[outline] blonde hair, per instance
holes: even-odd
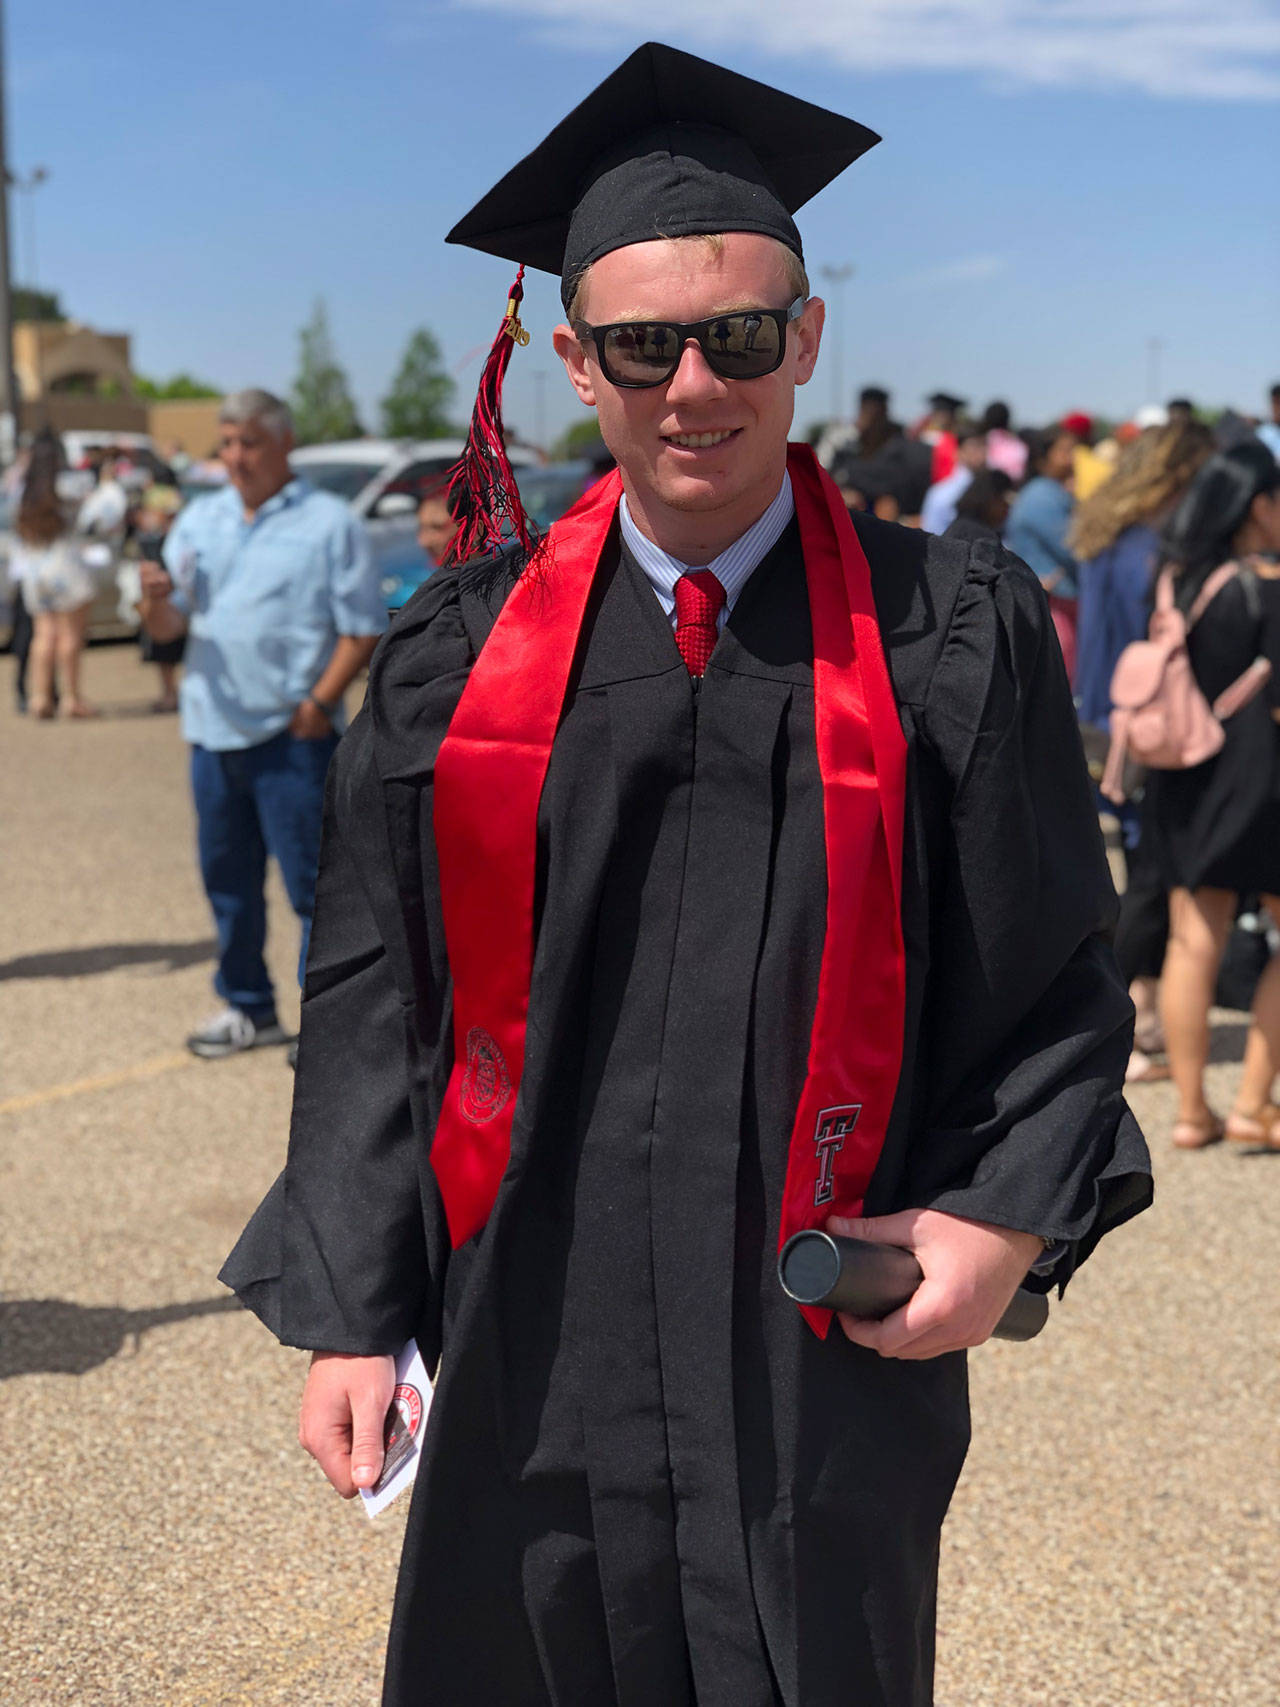
[[[1209,458],[1213,448],[1212,436],[1206,428],[1195,422],[1174,422],[1161,429],[1149,431],[1123,450],[1110,477],[1076,509],[1067,542],[1075,558],[1088,561],[1108,549],[1128,527],[1155,519],[1181,496],[1202,464]]]
[[[782,258],[788,293],[792,299],[797,296],[808,298],[810,294],[810,283],[802,258],[778,239],[771,238]],[[565,316],[571,326],[584,319],[583,306],[592,263],[589,263],[576,278]],[[668,237],[661,237],[662,241],[676,244],[694,242],[703,243],[711,257],[718,259],[723,253],[726,234],[717,232]]]

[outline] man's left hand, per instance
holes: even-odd
[[[333,731],[332,722],[313,700],[307,699],[298,706],[288,727],[291,735],[298,739],[307,740],[317,740],[327,738]]]
[[[925,1277],[908,1303],[879,1323],[841,1313],[838,1318],[848,1340],[887,1357],[918,1360],[981,1344],[990,1336],[1028,1270],[1044,1251],[1043,1240],[1033,1234],[931,1210],[911,1210],[892,1215],[867,1219],[832,1217],[826,1223],[827,1232],[911,1250]]]

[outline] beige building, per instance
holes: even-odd
[[[14,368],[21,400],[21,429],[26,434],[48,424],[54,431],[148,432],[162,454],[181,450],[196,461],[216,450],[218,435],[217,413],[222,399],[150,401],[134,395],[129,334],[102,333],[75,321],[23,321],[14,324]]]
[[[23,321],[13,327],[14,368],[21,401],[21,427],[24,433],[48,425],[56,431],[81,430],[140,432],[148,431],[148,405],[133,394],[129,335],[101,333],[75,321]]]
[[[148,429],[161,455],[168,455],[180,450],[197,462],[216,452],[219,440],[217,415],[222,402],[221,398],[185,400],[153,401],[147,405]]]

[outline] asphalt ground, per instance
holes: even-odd
[[[349,1707],[375,1703],[404,1513],[396,1507],[373,1523],[332,1495],[293,1439],[305,1356],[280,1348],[216,1284],[215,1270],[284,1157],[291,1079],[279,1049],[209,1064],[186,1055],[183,1035],[211,1010],[212,930],[195,868],[185,756],[174,720],[145,714],[156,685],[130,647],[91,650],[85,687],[110,714],[93,725],[16,719],[5,680],[0,705],[0,1450],[9,1469],[0,1530],[0,1701],[8,1706]],[[975,1443],[944,1535],[938,1707],[1273,1707],[1280,1698],[1280,1584],[1276,1249],[1280,1248],[1280,1158],[1225,1147],[1189,1156],[1170,1149],[1171,1090],[1156,1084],[1132,1095],[1156,1156],[1158,1207],[1104,1243],[1034,1344],[985,1346],[971,1358]],[[285,1015],[295,1015],[296,924],[273,879],[271,961]],[[1212,1091],[1225,1108],[1244,1031],[1240,1015],[1216,1015]]]

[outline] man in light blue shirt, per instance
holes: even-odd
[[[228,472],[227,488],[195,502],[181,514],[164,545],[164,567],[143,564],[143,622],[156,640],[188,635],[180,700],[183,735],[189,741],[201,871],[218,931],[219,964],[214,986],[226,1007],[186,1040],[193,1052],[208,1059],[285,1040],[265,962],[265,871],[268,854],[276,859],[302,930],[301,967],[305,965],[317,869],[325,771],[345,722],[342,695],[369,658],[387,619],[365,530],[342,501],[293,476],[287,459],[293,442],[288,407],[266,391],[251,389],[226,398],[220,411],[220,452]]]

